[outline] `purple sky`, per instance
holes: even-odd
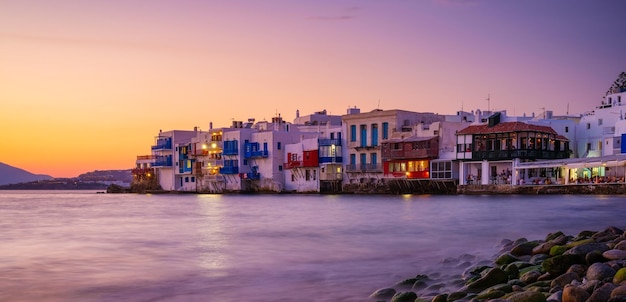
[[[594,108],[621,71],[626,71],[626,41],[623,24],[626,0],[588,1],[569,0],[541,1],[473,0],[369,1],[88,1],[0,0],[0,113],[19,112],[0,119],[0,128],[20,131],[1,134],[0,161],[49,174],[70,174],[82,169],[131,166],[135,155],[147,152],[157,130],[207,128],[210,121],[216,126],[228,126],[232,120],[269,119],[278,112],[290,121],[298,108],[303,115],[326,108],[331,114],[344,114],[348,107],[395,109],[453,114],[458,110],[487,109],[487,94],[491,95],[490,109],[507,110],[510,115],[553,110],[555,114],[580,113]],[[37,153],[19,152],[6,146],[20,145],[36,151],[40,143],[52,143],[65,141],[49,154],[59,166],[51,167],[47,161],[32,162]],[[38,137],[42,128],[51,134],[34,143],[24,137]],[[76,150],[86,158],[65,159],[70,150]],[[109,145],[123,145],[122,150]]]

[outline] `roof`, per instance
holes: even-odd
[[[517,122],[505,122],[497,124],[494,126],[490,127],[486,124],[476,125],[471,125],[457,132],[458,135],[480,134],[503,133],[515,132],[530,131],[540,132],[553,134],[558,135],[556,131],[550,127],[530,124],[525,123],[515,121]]]

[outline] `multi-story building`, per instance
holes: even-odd
[[[152,154],[152,165],[159,184],[163,190],[177,190],[191,186],[191,182],[195,187],[195,178],[192,179],[188,174],[191,170],[192,160],[188,158],[187,154],[189,149],[187,147],[192,138],[197,137],[199,131],[195,128],[194,131],[177,130],[167,131],[166,132],[160,131],[158,136],[155,139],[155,145],[151,146]]]
[[[564,159],[570,157],[569,142],[567,138],[559,134],[550,127],[516,121],[510,122],[501,122],[502,113],[496,112],[489,118],[487,123],[474,124],[457,132],[457,158],[460,162],[460,184],[515,184],[523,178],[526,183],[540,178],[544,179],[549,178],[554,179],[560,177],[558,169],[528,170],[528,174],[517,175],[514,171],[516,165],[522,162],[551,159]]]
[[[587,157],[596,157],[613,155],[622,153],[622,143],[624,134],[626,134],[619,125],[626,116],[626,88],[622,87],[616,87],[611,89],[599,106],[592,111],[586,112],[582,115],[577,131],[578,135],[575,152],[582,158]]]
[[[358,108],[348,108],[348,115],[342,115],[343,127],[346,143],[343,148],[344,156],[347,160],[345,167],[347,179],[344,179],[344,184],[362,184],[376,186],[382,184],[381,180],[384,175],[381,154],[381,141],[390,139],[395,132],[411,132],[413,126],[419,124],[430,124],[437,121],[443,121],[445,117],[431,113],[422,113],[400,110],[382,110],[378,109],[362,114]]]
[[[295,143],[285,144],[285,161],[283,166],[285,173],[285,191],[300,192],[320,192],[320,180],[319,151],[318,138],[307,138]]]

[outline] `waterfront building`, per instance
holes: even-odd
[[[197,137],[193,138],[190,143],[188,156],[194,160],[192,170],[192,174],[195,178],[195,192],[220,193],[224,191],[224,177],[220,174],[220,170],[223,166],[223,142],[222,138],[224,129],[222,128],[213,129],[211,123],[207,132],[199,132]]]
[[[576,144],[576,151],[579,157],[596,157],[614,155],[624,153],[622,146],[624,141],[622,137],[626,134],[623,120],[624,121],[626,113],[626,87],[617,87],[610,90],[599,105],[594,110],[583,113],[577,130],[579,134],[578,140]]]
[[[392,138],[395,133],[406,132],[410,133],[414,125],[421,124],[430,124],[437,121],[443,121],[445,117],[432,113],[423,113],[400,110],[385,110],[377,109],[362,114],[358,108],[349,108],[347,114],[342,116],[344,136],[346,143],[343,148],[344,156],[347,160],[345,164],[345,175],[344,184],[353,187],[377,187],[383,184],[384,171],[382,163],[381,142]]]
[[[197,128],[192,131],[188,131],[184,130],[160,131],[157,137],[155,137],[155,144],[151,147],[153,160],[152,165],[159,184],[163,190],[178,190],[192,186],[191,183],[195,186],[195,178],[192,179],[189,174],[193,160],[187,157],[188,150],[187,146],[192,139],[198,135],[198,130]]]
[[[302,135],[300,140],[294,143],[285,145],[285,190],[296,192],[317,192],[334,193],[341,192],[343,175],[342,138],[342,132],[341,121],[332,121],[328,120],[321,124],[317,123],[314,125],[295,125],[302,133],[306,133],[308,138]]]
[[[497,112],[488,118],[487,123],[473,124],[457,132],[457,144],[456,157],[459,161],[460,185],[471,184],[517,184],[519,179],[524,183],[541,180],[543,182],[561,177],[559,169],[525,170],[520,173],[513,173],[518,163],[546,159],[564,159],[570,157],[569,140],[550,127],[515,121],[502,122],[503,112]]]

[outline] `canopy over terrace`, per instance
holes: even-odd
[[[579,158],[560,159],[518,163],[514,167],[515,173],[519,173],[523,170],[535,169],[562,168],[565,172],[563,176],[565,184],[568,184],[570,179],[570,170],[599,168],[607,170],[620,167],[621,169],[618,174],[613,174],[613,176],[626,177],[626,154],[619,154],[601,157]]]

